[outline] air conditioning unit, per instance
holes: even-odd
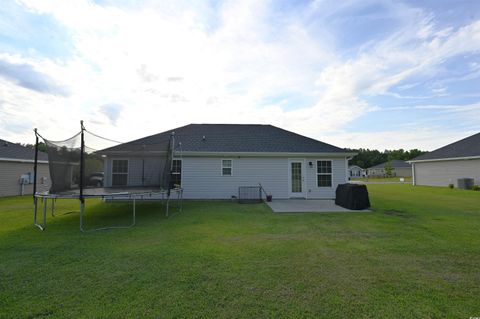
[[[472,178],[461,178],[457,180],[457,184],[459,189],[472,189],[474,185],[474,179]]]

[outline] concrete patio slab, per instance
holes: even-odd
[[[267,202],[268,206],[276,213],[286,213],[309,212],[369,212],[369,210],[352,210],[346,209],[335,204],[335,200],[317,200],[295,199],[288,199],[284,200],[274,200],[271,202]]]

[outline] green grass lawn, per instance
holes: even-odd
[[[163,217],[163,208],[155,203],[138,204],[138,226],[131,229],[82,234],[78,229],[78,200],[58,201],[58,217],[48,217],[48,228],[43,233],[32,225],[31,197],[0,199],[0,318],[180,318],[184,317],[225,318],[302,318],[467,318],[480,315],[480,192],[399,185],[368,185],[373,207],[373,212],[289,214],[273,214],[265,204],[239,204],[228,202],[189,202],[184,205],[184,212],[167,219]],[[88,201],[87,217],[90,225],[112,222],[128,222],[131,207],[125,204]]]

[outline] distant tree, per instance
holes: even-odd
[[[351,149],[351,151],[358,153],[351,161],[350,159],[350,165],[357,165],[363,168],[366,168],[383,163],[394,160],[402,160],[407,161],[425,153],[425,152],[417,149],[413,149],[409,151],[406,151],[402,149],[394,150],[385,150],[381,152],[377,150],[364,149],[360,148],[361,149]]]
[[[393,173],[393,169],[392,165],[390,161],[387,161],[384,167],[385,175],[388,177],[392,177]]]
[[[427,152],[423,151],[422,151],[418,149],[413,149],[408,152],[407,151],[408,156],[407,160],[410,160],[421,155],[425,154]]]
[[[43,142],[39,142],[38,148],[40,150],[38,151],[47,152],[47,147],[45,143]],[[28,148],[35,149],[35,145],[33,144],[24,144],[20,143],[20,145],[21,145]]]

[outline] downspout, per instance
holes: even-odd
[[[349,179],[348,178],[348,165],[349,159],[350,161],[353,157],[351,155],[350,157],[346,157],[345,160],[345,183],[348,183]]]
[[[415,175],[416,175],[415,167],[415,163],[412,163],[412,185],[415,186],[416,184],[416,179]]]

